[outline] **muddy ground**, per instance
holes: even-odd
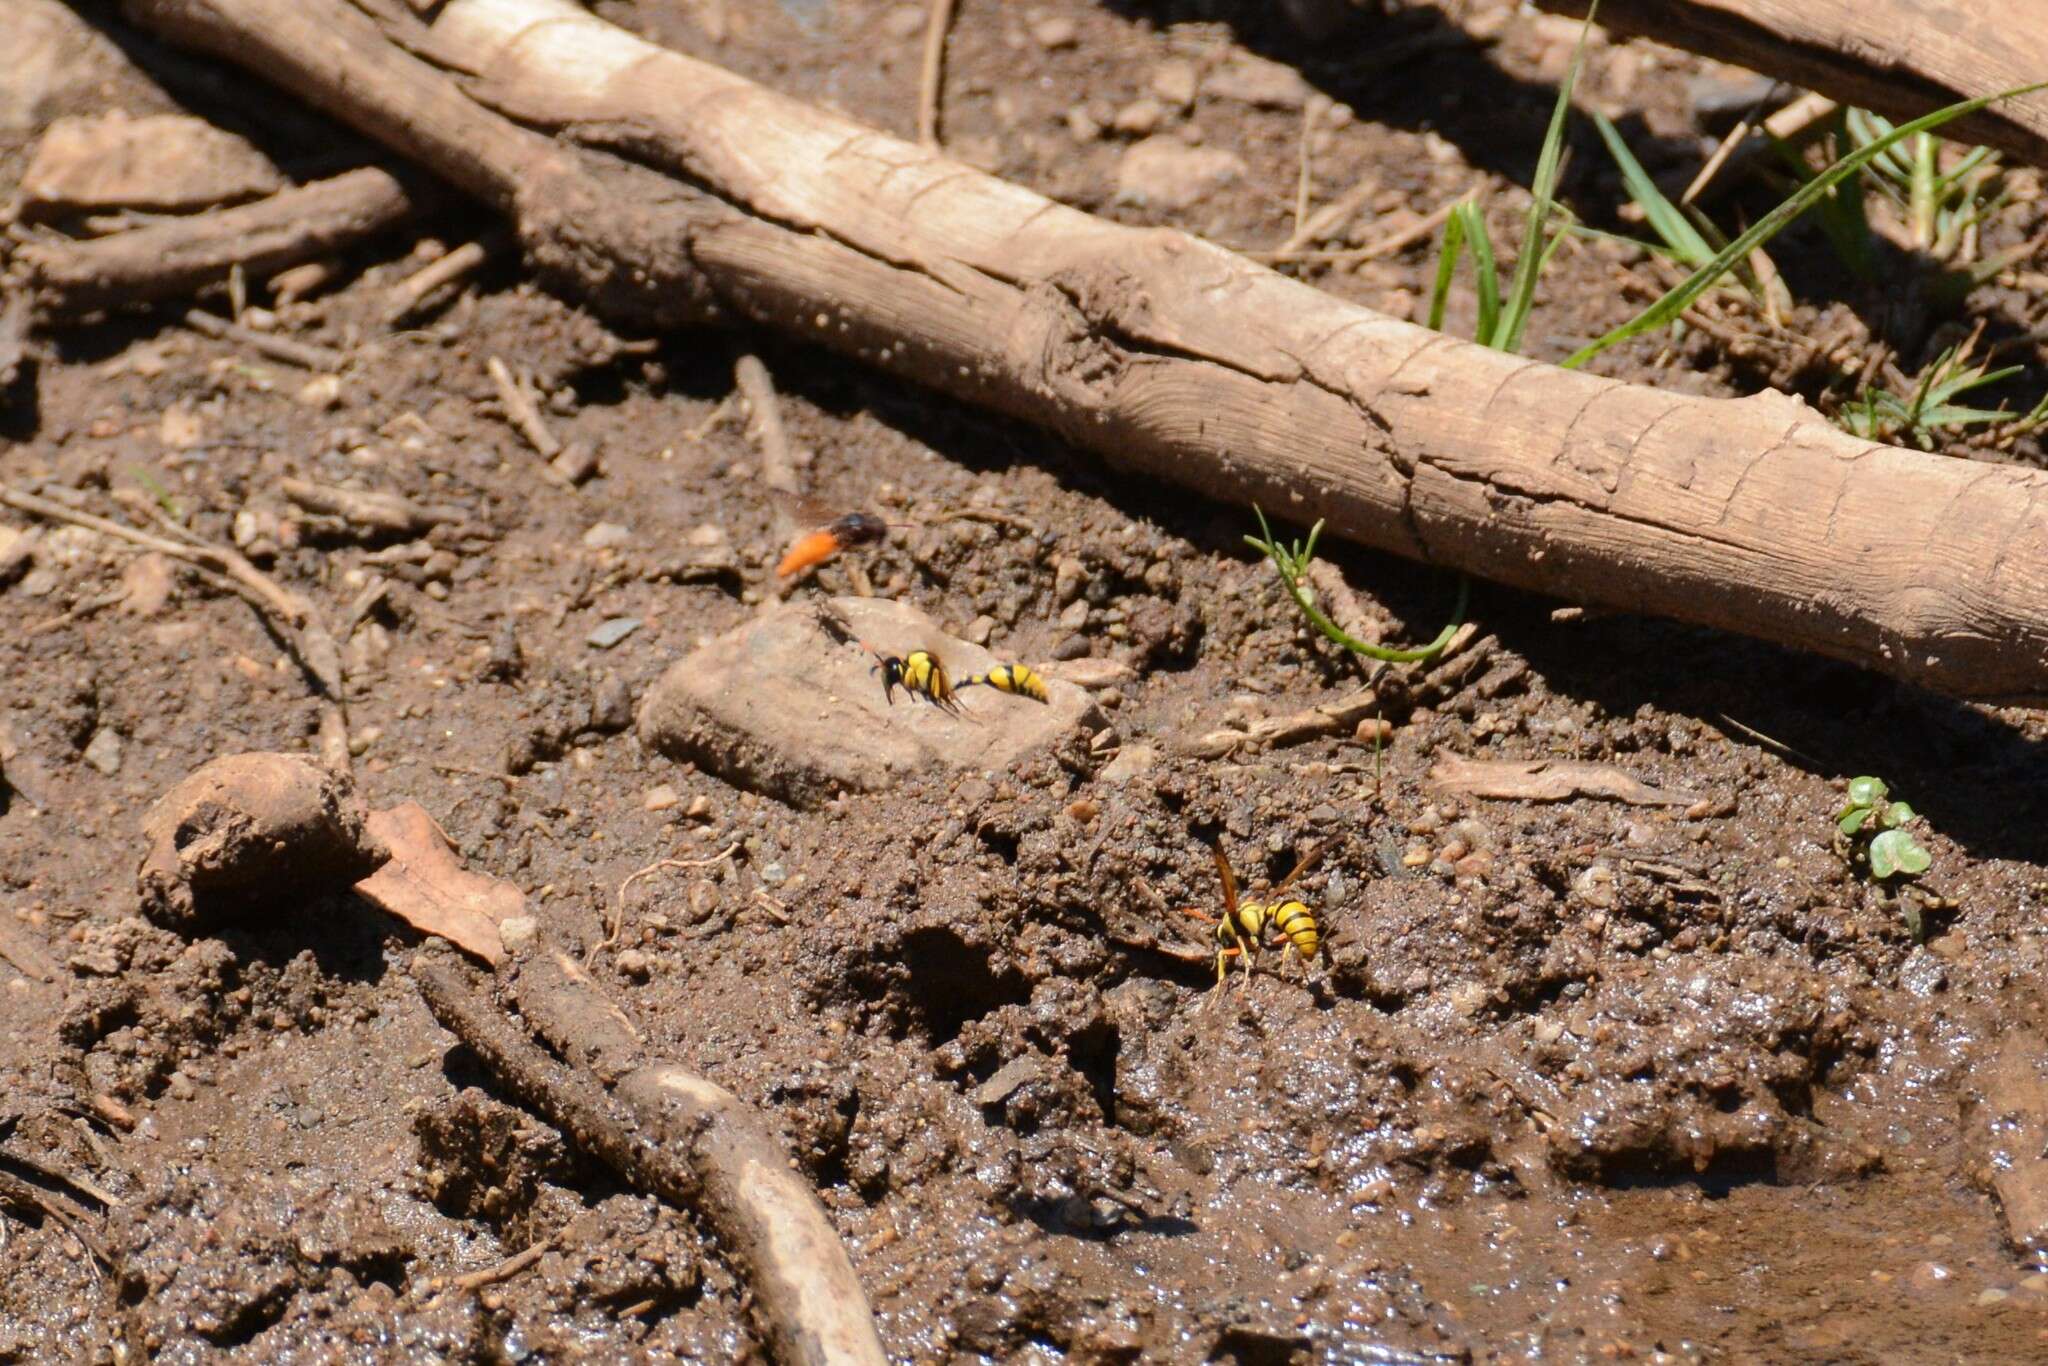
[[[687,334],[636,348],[526,284],[508,256],[401,330],[384,313],[395,282],[488,224],[451,207],[347,259],[332,287],[276,310],[278,329],[349,353],[338,386],[177,326],[175,309],[51,333],[6,399],[0,480],[131,522],[157,510],[251,555],[335,620],[376,579],[389,585],[345,640],[357,782],[373,805],[422,802],[473,866],[524,886],[547,933],[579,951],[602,939],[626,877],[661,858],[735,857],[641,879],[594,971],[662,1054],[703,1071],[765,1112],[838,1223],[894,1355],[907,1360],[2014,1359],[2048,1352],[2048,1275],[2024,1246],[2047,1120],[2041,715],[1952,704],[1841,666],[1709,632],[1474,587],[1476,637],[1384,686],[1384,751],[1347,734],[1199,759],[1190,741],[1355,692],[1357,666],[1302,626],[1241,540],[1250,512],[1115,478],[1056,442],[765,335]],[[278,893],[258,920],[189,939],[137,918],[141,812],[184,774],[222,753],[311,747],[319,715],[280,641],[240,599],[90,531],[46,526],[31,565],[0,593],[0,1171],[0,1360],[734,1360],[761,1355],[742,1286],[688,1214],[631,1191],[507,1097],[428,1015],[405,970],[422,941],[354,896]],[[1307,108],[1313,206],[1370,182],[1341,248],[1394,232],[1479,184],[1507,241],[1575,28],[1488,2],[1362,11],[1337,39],[1307,40],[1269,5],[966,1],[950,46],[944,134],[954,153],[1073,204],[1263,250],[1291,232]],[[789,527],[729,394],[743,352],[767,361],[817,499],[900,524],[859,566],[877,591],[1048,671],[1100,659],[1090,730],[996,772],[915,773],[892,791],[795,807],[643,748],[621,701],[764,606]],[[602,4],[611,19],[901,134],[912,131],[924,6],[854,0]],[[88,5],[112,44],[64,46],[40,99],[10,103],[0,189],[57,114],[184,107],[253,137],[293,176],[364,158],[355,141],[207,64],[168,54]],[[1600,43],[1590,52],[1579,103],[1614,114],[1654,171],[1692,167],[1758,81],[1659,47]],[[1951,317],[1899,322],[1901,295],[1859,295],[1810,233],[1783,245],[1798,335],[1907,335],[1907,369],[1973,322],[2022,340],[2040,321],[2025,258]],[[1254,883],[1327,846],[1298,888],[1329,936],[1326,960],[1278,961],[1213,1001],[1197,923],[1168,908],[1218,903],[1208,838]],[[1733,304],[1725,326],[1607,356],[1606,373],[1714,394],[1782,383],[1825,405],[1836,377]],[[1933,864],[1922,930],[1830,846],[1845,779],[1868,771],[1917,806]],[[1427,780],[1443,755],[1600,760],[1685,797],[1669,806],[1450,797]],[[1564,251],[1542,287],[1531,349],[1550,358],[1621,320],[1657,278],[1639,254],[1596,243]],[[296,515],[277,487],[288,474],[459,509],[458,535],[364,537]],[[1392,640],[1433,635],[1457,587],[1450,575],[1331,546],[1335,563]],[[501,417],[484,365],[495,354],[536,375],[557,432],[598,452],[598,477],[562,488]],[[1373,260],[1289,267],[1370,307],[1419,318],[1435,258],[1427,238]],[[1585,128],[1565,188],[1580,215],[1617,228],[1618,181]],[[2041,218],[2024,175],[1986,244],[2026,242]],[[450,1286],[544,1238],[551,1250],[500,1284]],[[2030,342],[2004,395],[2029,404],[2048,380]],[[862,726],[973,725],[902,703]],[[1129,188],[1162,147],[1176,203]],[[723,542],[734,572],[696,574],[693,554]],[[796,593],[850,591],[845,560]],[[2035,459],[2027,441],[1950,457]],[[592,632],[622,617],[639,627],[603,649]]]

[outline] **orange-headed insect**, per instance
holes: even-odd
[[[1190,906],[1183,911],[1215,926],[1214,935],[1218,948],[1216,960],[1219,993],[1226,981],[1228,959],[1241,957],[1247,986],[1252,972],[1252,959],[1264,942],[1262,936],[1269,926],[1281,935],[1283,960],[1290,950],[1307,961],[1321,951],[1325,942],[1309,908],[1299,900],[1282,900],[1285,891],[1319,861],[1328,844],[1318,846],[1300,859],[1292,871],[1258,901],[1240,901],[1234,873],[1220,844],[1210,846],[1223,887],[1224,909],[1220,920]]]
[[[794,541],[776,569],[777,578],[786,578],[829,561],[848,549],[881,541],[886,537],[890,524],[868,512],[852,512],[836,518],[827,524],[804,533]]]

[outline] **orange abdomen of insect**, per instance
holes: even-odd
[[[822,528],[805,534],[796,540],[776,568],[777,577],[787,577],[831,558],[842,548],[838,536],[828,528]]]
[[[1311,959],[1316,955],[1321,942],[1320,933],[1312,914],[1306,905],[1298,901],[1289,901],[1271,910],[1271,923],[1304,960]]]

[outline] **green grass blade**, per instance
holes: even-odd
[[[1627,147],[1611,120],[1595,110],[1591,115],[1594,124],[1621,172],[1625,187],[1631,199],[1642,211],[1649,226],[1680,260],[1690,267],[1697,267],[1712,259],[1714,250],[1690,220],[1666,198]]]
[[[1427,324],[1430,330],[1442,331],[1448,295],[1465,237],[1465,226],[1462,211],[1467,205],[1462,204],[1453,210],[1446,222],[1439,250],[1438,266],[1432,292]]]
[[[1460,206],[1466,214],[1465,236],[1471,251],[1474,265],[1478,313],[1474,339],[1489,347],[1496,345],[1500,326],[1501,302],[1497,262],[1480,205],[1470,203]]]
[[[1821,199],[1830,189],[1856,173],[1902,138],[1923,133],[1993,104],[2048,87],[2048,81],[2036,83],[1952,104],[1892,130],[1882,138],[1841,158],[1735,239],[1709,262],[1629,321],[1582,347],[1561,364],[1574,369],[1618,343],[1668,324],[1755,247],[1768,240]]]
[[[1592,0],[1559,91],[1541,149],[1531,189],[1532,197],[1503,322],[1504,333],[1495,344],[1497,349],[1518,353],[1533,304],[1540,268],[1548,253],[1539,246],[1545,241],[1561,167],[1566,118],[1587,41],[1598,7],[1598,0]]]

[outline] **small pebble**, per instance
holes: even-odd
[[[616,956],[616,966],[623,975],[636,981],[644,981],[649,977],[651,970],[651,960],[647,954],[637,949],[625,949]]]
[[[966,628],[965,637],[969,642],[978,646],[986,646],[996,625],[995,619],[985,614],[976,617]]]
[[[1074,46],[1078,40],[1078,27],[1072,19],[1062,16],[1053,16],[1041,19],[1030,27],[1031,35],[1040,46],[1048,50],[1055,50]]]
[[[602,521],[590,527],[582,537],[582,545],[592,549],[615,548],[629,543],[633,538],[629,528],[620,524]]]
[[[691,799],[685,810],[686,818],[694,820],[704,820],[710,818],[712,811],[711,801],[707,796],[700,794]]]
[[[85,762],[103,775],[114,776],[119,772],[122,763],[123,747],[119,734],[108,727],[103,726],[97,729],[83,752]]]
[[[608,619],[592,630],[586,638],[588,644],[595,649],[609,649],[617,645],[640,628],[644,622],[638,617],[619,617]]]
[[[647,790],[643,798],[643,809],[652,812],[659,812],[668,810],[680,804],[680,798],[674,787],[668,784],[659,784]]]
[[[1152,92],[1167,103],[1183,108],[1193,105],[1197,93],[1199,75],[1193,63],[1185,60],[1170,60],[1160,64],[1153,74],[1150,84]]]
[[[1166,111],[1159,101],[1146,97],[1132,102],[1116,112],[1112,119],[1112,127],[1119,133],[1142,137],[1155,132],[1165,117]]]

